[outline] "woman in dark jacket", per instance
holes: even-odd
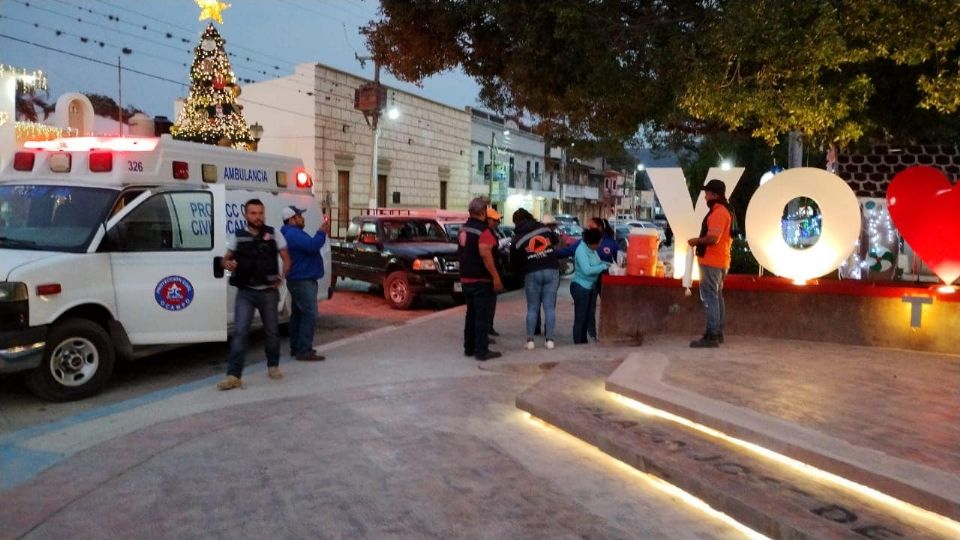
[[[518,264],[523,275],[527,304],[526,326],[527,336],[526,349],[535,349],[534,336],[541,305],[543,309],[545,325],[544,329],[545,345],[548,350],[555,347],[554,337],[557,291],[559,287],[559,264],[556,250],[560,239],[555,233],[538,221],[525,209],[519,209],[513,215],[515,231],[512,244],[511,260]]]

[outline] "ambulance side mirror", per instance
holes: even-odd
[[[225,274],[225,270],[223,266],[223,256],[218,256],[213,258],[213,273],[214,277],[218,279],[223,278]]]

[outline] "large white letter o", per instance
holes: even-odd
[[[859,203],[854,193],[844,180],[822,169],[810,168],[793,168],[780,173],[758,188],[753,196],[747,209],[745,228],[748,244],[759,264],[778,275],[798,281],[803,281],[824,275],[834,270],[852,254],[860,233],[861,220]],[[797,197],[813,198],[819,206],[822,214],[821,234],[818,241],[809,248],[800,251],[787,244],[783,237],[781,224],[784,206]]]

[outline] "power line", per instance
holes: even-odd
[[[74,53],[57,48],[44,45],[27,40],[0,33],[0,37],[46,50],[66,55],[94,63],[108,66],[112,68],[118,68],[117,64]],[[120,66],[121,70],[159,80],[185,87],[190,87],[186,83],[127,67]],[[314,119],[316,115],[310,115],[264,103],[243,98],[246,102],[287,113],[309,118]]]

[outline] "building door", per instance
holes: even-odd
[[[383,208],[387,207],[387,175],[381,175],[378,175],[377,184],[377,208]]]
[[[447,209],[447,191],[448,181],[440,181],[440,209]]]
[[[348,227],[350,220],[350,175],[349,171],[338,171],[338,200],[337,229]]]

